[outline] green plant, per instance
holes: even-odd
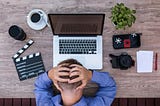
[[[113,6],[111,10],[112,10],[111,14],[112,12],[111,20],[113,23],[114,24],[115,24],[116,29],[124,29],[128,26],[129,27],[131,27],[134,22],[135,24],[136,17],[134,15],[136,12],[136,10],[131,10],[131,9],[127,7],[122,3],[119,4],[118,2],[114,7]]]

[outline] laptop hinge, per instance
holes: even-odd
[[[70,35],[59,35],[59,37],[97,37],[97,35],[85,35],[87,34],[83,35],[72,35],[68,34]]]

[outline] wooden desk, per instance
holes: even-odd
[[[112,69],[109,61],[110,59],[108,55],[109,53],[113,53],[128,52],[136,61],[136,50],[152,50],[156,52],[160,55],[160,8],[160,0],[131,0],[124,3],[130,7],[137,10],[136,16],[137,18],[136,23],[132,27],[125,30],[115,30],[109,18],[111,14],[110,8],[116,4],[116,2],[112,0],[96,0],[98,1],[90,0],[82,0],[78,1],[66,0],[46,0],[48,1],[40,0],[20,0],[1,0],[0,3],[0,56],[0,97],[8,97],[15,98],[13,97],[23,98],[27,98],[34,97],[33,91],[34,87],[34,78],[20,82],[18,78],[16,70],[13,62],[11,57],[15,54],[17,50],[23,46],[26,42],[17,41],[8,36],[8,29],[11,25],[16,24],[23,28],[26,33],[28,37],[26,40],[33,39],[35,42],[22,56],[30,54],[38,51],[42,53],[42,58],[43,58],[46,69],[47,70],[51,69],[53,60],[52,59],[52,36],[53,36],[50,28],[46,27],[46,28],[40,31],[36,31],[29,28],[26,22],[26,16],[32,9],[37,8],[43,9],[47,13],[68,13],[101,12],[106,14],[103,35],[103,56],[104,66],[103,71],[108,71],[113,76],[117,83],[117,97],[160,97],[160,62],[158,59],[158,71],[153,71],[153,73],[141,74],[136,73],[136,66],[131,68],[127,70],[122,70]],[[112,46],[112,35],[115,34],[130,33],[134,32],[139,32],[143,33],[142,38],[142,44],[140,48],[132,49],[128,49],[114,50]]]

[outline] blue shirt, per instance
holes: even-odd
[[[107,72],[103,72],[93,71],[93,73],[91,81],[95,82],[99,85],[99,89],[94,97],[86,97],[82,96],[80,100],[75,104],[72,106],[110,106],[112,103],[116,94],[116,84],[112,77]],[[36,102],[37,106],[62,106],[61,101],[61,95],[59,95],[53,96],[53,92],[52,85],[53,84],[52,80],[48,77],[47,73],[43,73],[45,74],[42,74],[36,79],[35,84],[35,88],[34,92],[36,97]]]

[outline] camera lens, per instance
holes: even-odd
[[[127,55],[121,55],[120,60],[121,67],[122,66],[126,68],[128,68],[132,66],[132,62],[133,62],[131,57]]]
[[[9,29],[8,32],[10,36],[17,40],[21,40],[21,41],[25,40],[26,36],[26,34],[23,30],[23,29],[16,25],[12,25]]]

